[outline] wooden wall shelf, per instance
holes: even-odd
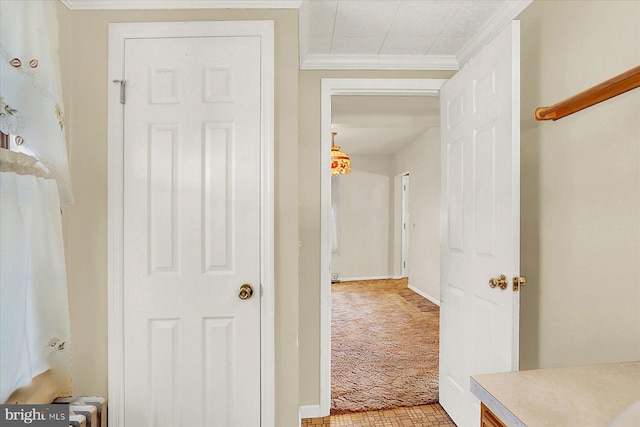
[[[616,96],[636,88],[640,87],[640,65],[621,74],[549,107],[540,107],[535,110],[535,118],[540,121],[543,120],[557,120],[564,117]]]

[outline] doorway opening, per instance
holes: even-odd
[[[323,79],[321,100],[322,120],[321,129],[322,133],[321,162],[323,170],[329,170],[329,154],[331,131],[336,129],[340,133],[339,127],[332,126],[332,97],[352,97],[369,96],[385,98],[390,102],[397,97],[435,97],[436,108],[439,113],[438,97],[440,88],[446,80],[435,79]],[[331,283],[332,276],[331,199],[331,175],[327,174],[321,177],[322,200],[321,205],[322,216],[321,249],[321,373],[321,411],[326,414],[331,407]],[[392,250],[388,251],[388,258],[386,274],[375,273],[362,275],[346,271],[340,271],[341,281],[352,278],[361,279],[400,278],[404,274],[409,275],[409,239],[402,238],[401,227],[411,228],[411,223],[402,214],[402,186],[406,170],[398,171],[390,167],[389,178],[395,194],[396,203],[392,203],[393,208],[388,216],[395,218],[396,228],[391,220],[386,233],[396,235]],[[358,156],[358,149],[351,145],[350,139],[343,135],[340,142],[343,146],[343,150],[352,156],[352,168]],[[436,244],[439,247],[439,207],[437,207],[435,228]],[[432,301],[439,300],[439,276],[436,281],[436,291],[429,295]],[[343,234],[341,241],[342,245],[341,251],[344,255],[346,238]],[[402,250],[403,240],[406,242],[406,251]],[[353,177],[346,175],[340,179],[347,180]],[[439,178],[435,183],[439,192]],[[438,154],[436,162],[439,166],[440,158]],[[344,185],[341,190],[344,198],[345,190]],[[439,167],[434,174],[439,177]],[[407,255],[403,261],[403,252]],[[434,262],[439,265],[439,258]],[[369,138],[373,141],[380,138]],[[437,147],[439,151],[439,137]],[[342,222],[345,227],[344,217]],[[423,296],[427,293],[419,293]]]

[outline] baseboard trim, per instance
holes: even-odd
[[[323,417],[320,405],[304,405],[299,407],[299,417],[301,420],[307,418],[319,418]]]
[[[427,299],[433,303],[439,306],[440,306],[440,300],[434,298],[428,295],[422,291],[410,285],[407,287],[410,289],[421,296]]]
[[[379,280],[392,279],[392,276],[371,276],[367,277],[356,277],[340,278],[338,279],[342,282],[349,281],[356,281],[375,280]]]

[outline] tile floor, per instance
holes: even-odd
[[[457,427],[439,404],[419,406],[402,408],[390,410],[351,413],[321,418],[307,419],[302,419],[302,427]]]

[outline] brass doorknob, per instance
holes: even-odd
[[[252,286],[248,284],[244,284],[240,287],[239,298],[242,300],[246,300],[252,297],[252,296],[254,292]]]
[[[489,285],[491,288],[500,287],[500,289],[505,290],[509,284],[505,275],[501,275],[499,278],[491,278],[489,281]]]

